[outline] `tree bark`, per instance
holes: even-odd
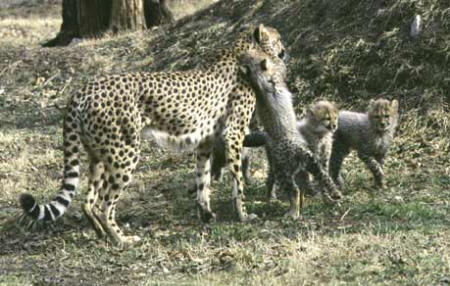
[[[85,38],[100,37],[109,28],[109,24],[111,15],[111,2],[115,3],[117,0],[112,1],[108,0],[78,0],[79,5],[78,14],[78,21],[80,32],[80,37]]]
[[[147,28],[150,28],[156,26],[175,22],[174,17],[167,4],[167,0],[144,0],[144,5],[145,17]]]
[[[110,28],[113,33],[124,30],[136,30],[145,29],[145,24],[143,4],[143,0],[114,0],[112,4],[111,11]]]
[[[61,26],[60,31],[56,37],[41,45],[45,47],[63,46],[68,45],[74,37],[79,37],[80,35],[78,21],[78,0],[63,0],[62,5],[62,17],[63,21]]]
[[[174,22],[174,17],[167,5],[166,0],[63,0],[62,5],[62,14],[63,22],[59,33],[55,38],[43,44],[44,47],[49,47],[67,45],[76,37],[83,38],[101,37],[106,32],[110,30],[114,33],[125,30],[138,30],[168,23]]]

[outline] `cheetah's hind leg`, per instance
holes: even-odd
[[[283,216],[288,217],[289,217],[295,220],[299,218],[300,216],[300,209],[303,205],[303,201],[301,197],[300,191],[299,189],[292,178],[292,177],[282,174],[284,175],[278,176],[279,178],[280,186],[282,187],[283,191],[287,192],[289,197],[290,205],[289,211]]]
[[[89,190],[86,199],[85,203],[82,204],[82,209],[86,217],[91,225],[94,229],[96,233],[99,238],[103,238],[106,234],[100,222],[93,209],[96,204],[99,194],[100,189],[102,188],[104,183],[103,179],[105,171],[104,165],[100,160],[91,158],[91,161],[89,169],[89,179],[88,186]]]
[[[102,190],[102,194],[106,194],[102,198],[101,209],[101,213],[98,217],[101,224],[106,231],[108,236],[114,244],[121,248],[134,244],[136,242],[140,241],[140,237],[136,236],[124,236],[115,219],[116,209],[116,205],[123,190],[129,183],[132,177],[132,172],[135,164],[132,164],[129,168],[121,169],[115,169],[107,165],[107,189]]]

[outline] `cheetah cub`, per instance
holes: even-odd
[[[330,173],[335,182],[343,189],[344,183],[340,173],[342,162],[351,150],[356,150],[358,156],[366,165],[373,174],[375,179],[375,184],[377,188],[385,188],[383,168],[384,159],[388,150],[392,144],[395,130],[398,124],[398,104],[397,100],[378,99],[370,101],[367,113],[359,113],[348,111],[339,111],[338,126],[332,148],[332,152],[330,160]]]
[[[329,171],[329,163],[333,139],[333,135],[337,127],[337,121],[338,111],[335,105],[328,101],[319,101],[308,108],[306,116],[297,122],[297,130],[305,140],[309,150],[319,157],[323,169],[328,173]],[[305,188],[311,193],[316,193],[314,186],[309,174],[299,173],[296,178],[296,181],[300,188]],[[269,199],[276,199],[276,194],[274,184],[276,181],[273,170],[273,166],[269,166],[267,184]]]
[[[292,103],[292,96],[285,83],[286,73],[286,67],[282,61],[257,51],[250,51],[241,58],[241,62],[244,76],[251,84],[256,94],[257,114],[267,134],[268,158],[282,189],[288,193],[290,204],[290,208],[286,215],[295,219],[299,217],[299,211],[303,204],[303,189],[299,190],[294,178],[298,174],[305,174],[312,173],[317,180],[325,187],[328,192],[324,192],[324,199],[328,202],[340,197],[339,192],[326,171],[322,167],[319,159],[308,149],[306,140],[297,130],[295,113]]]
[[[329,172],[329,161],[331,154],[333,135],[337,127],[338,110],[335,104],[325,100],[322,100],[310,106],[307,111],[305,117],[297,122],[297,130],[305,140],[308,148],[312,152],[320,158],[320,162],[325,171]],[[264,145],[266,150],[266,154],[272,154],[272,150],[267,150],[269,147],[267,144],[267,134],[263,132],[253,132],[245,136],[244,147],[259,147]],[[277,198],[276,191],[274,187],[277,180],[274,174],[274,167],[270,163],[266,183],[268,191],[268,199],[273,200]],[[317,193],[309,175],[305,177],[298,174],[296,178],[296,182],[301,188],[305,188],[311,193]],[[269,160],[273,163],[273,158]]]

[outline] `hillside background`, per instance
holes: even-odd
[[[0,3],[0,285],[209,285],[450,285],[450,228],[449,209],[450,187],[450,5],[448,0],[388,0],[382,1],[278,0],[227,0],[217,1],[173,0],[170,4],[179,20],[175,25],[142,32],[126,33],[97,40],[82,40],[61,48],[41,48],[40,44],[55,36],[61,23],[59,1],[25,1],[5,0]],[[301,222],[285,221],[282,217],[288,202],[281,201],[269,206],[264,202],[264,153],[259,149],[252,163],[252,181],[246,188],[247,207],[262,218],[253,224],[237,223],[230,213],[231,181],[213,182],[212,202],[219,219],[206,232],[199,227],[192,196],[194,161],[192,155],[168,153],[146,141],[134,182],[119,204],[118,219],[126,231],[141,236],[143,242],[131,249],[118,251],[105,242],[97,240],[81,213],[80,206],[86,186],[86,175],[74,203],[62,220],[55,224],[40,226],[30,231],[17,224],[19,194],[28,190],[41,199],[51,197],[59,187],[63,168],[61,127],[65,103],[72,92],[96,75],[141,71],[184,70],[202,65],[204,56],[232,43],[241,27],[250,23],[263,23],[279,30],[289,54],[289,86],[295,96],[295,106],[299,117],[307,105],[318,99],[334,100],[340,108],[364,111],[369,99],[382,97],[399,100],[401,117],[399,128],[385,167],[388,189],[375,192],[371,175],[353,155],[347,159],[343,170],[349,190],[340,208],[326,209],[318,198],[309,198]],[[416,15],[422,16],[423,29],[417,38],[409,36],[410,25]]]

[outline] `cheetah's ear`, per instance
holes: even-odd
[[[392,110],[394,113],[398,113],[398,101],[394,99],[393,101],[392,99],[391,106]]]
[[[262,38],[266,32],[265,33],[265,28],[263,24],[259,24],[255,29],[253,35],[257,43],[261,43],[262,39]]]
[[[367,109],[367,111],[369,114],[373,112],[375,103],[375,100],[373,99],[372,98],[369,102]]]

